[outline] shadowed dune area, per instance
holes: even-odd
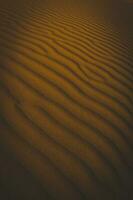
[[[59,0],[1,0],[0,3],[0,200],[107,200],[133,200],[133,1],[129,0]]]

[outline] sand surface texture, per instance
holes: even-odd
[[[59,0],[1,0],[0,3],[0,200],[105,200],[132,200],[133,180],[133,1],[129,0],[87,0]]]

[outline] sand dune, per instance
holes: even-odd
[[[8,199],[46,200],[51,199],[82,200],[80,199],[101,200],[106,199],[111,200],[132,199],[133,173],[133,85],[133,43],[132,6],[131,1],[117,0],[119,1],[74,1],[49,1],[45,0],[11,1],[8,0],[0,2],[0,119],[1,134],[0,143],[0,194],[3,200]]]

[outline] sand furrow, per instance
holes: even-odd
[[[1,162],[0,167],[0,176],[2,177],[0,181],[0,194],[3,200],[10,199],[20,199],[33,200],[52,199],[58,200],[62,199],[83,200],[81,199],[100,200],[106,199],[113,200],[132,199],[133,171],[133,161],[132,157],[133,151],[133,74],[133,58],[132,60],[133,47],[132,42],[133,28],[131,27],[132,9],[131,3],[123,0],[111,1],[100,0],[86,1],[75,0],[69,1],[64,0],[60,1],[49,0],[22,0],[16,1],[2,0],[0,3],[0,45],[0,128],[1,132],[0,147]]]

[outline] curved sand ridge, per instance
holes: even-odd
[[[0,138],[1,155],[0,176],[2,177],[0,182],[3,199],[76,199],[88,199],[92,200],[109,199],[113,200],[126,199],[130,199],[132,187],[133,169],[133,158],[132,160],[133,146],[132,124],[133,116],[133,97],[132,93],[133,87],[133,59],[132,57],[133,47],[131,43],[131,32],[129,32],[130,37],[123,32],[114,25],[112,19],[103,9],[103,13],[95,4],[90,3],[91,7],[83,1],[84,3],[63,1],[56,3],[51,1],[25,2],[20,2],[13,5],[10,1],[1,3],[0,14],[1,18],[0,25],[0,96],[1,102],[0,109],[1,139]],[[122,25],[127,28],[127,23]]]

